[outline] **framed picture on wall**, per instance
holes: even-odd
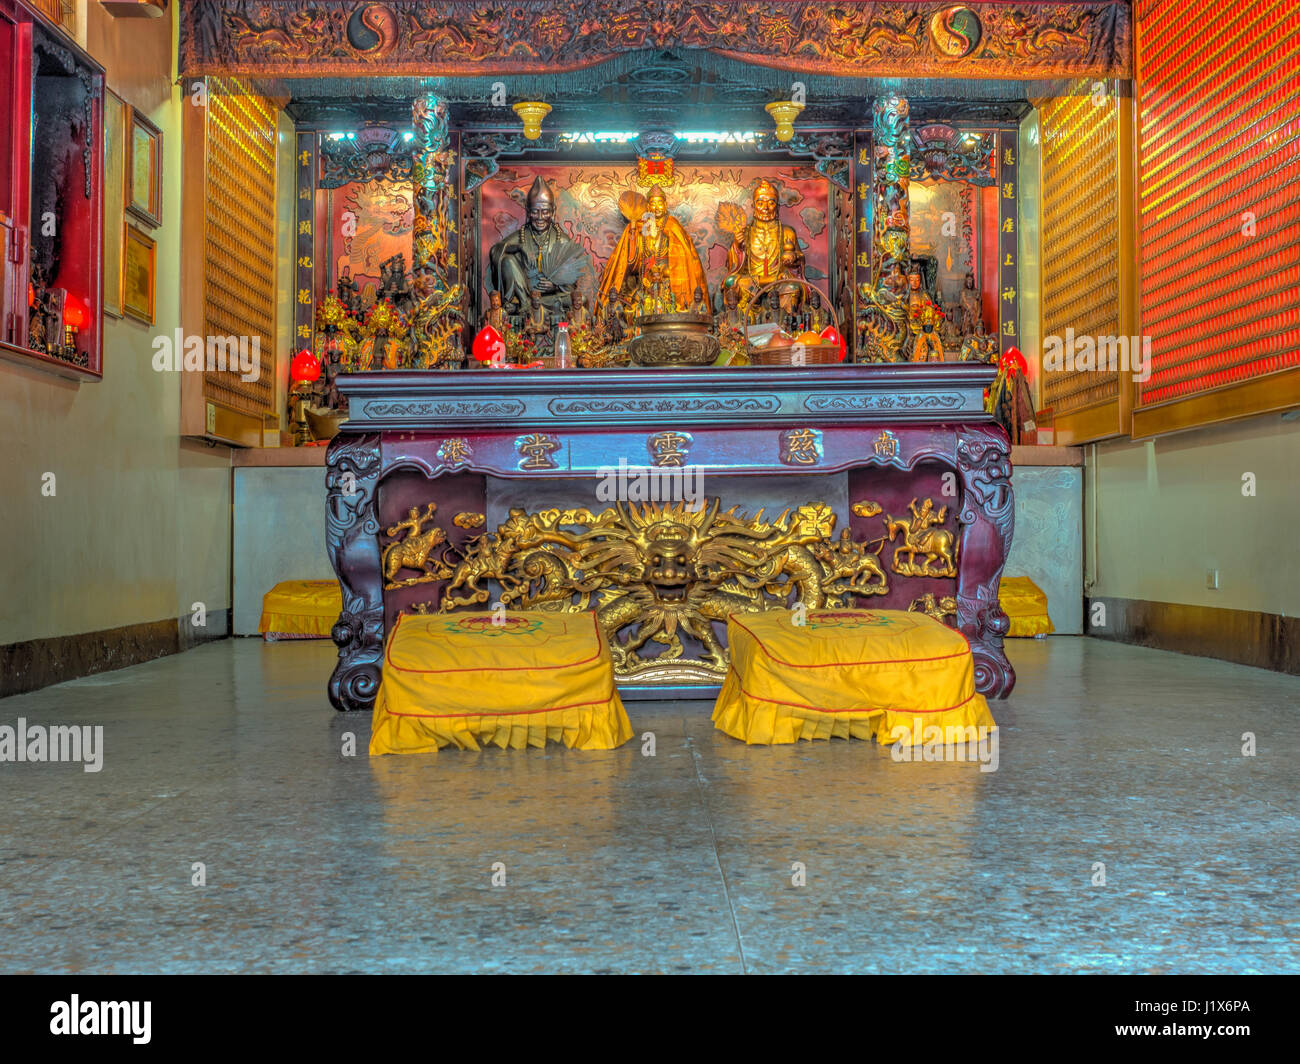
[[[126,208],[129,213],[151,227],[161,225],[161,156],[162,134],[158,127],[132,107],[128,151],[128,165],[126,173],[127,201]]]
[[[104,165],[103,170],[104,192],[103,241],[103,311],[112,317],[121,318],[122,312],[127,125],[130,110],[123,100],[110,90],[104,91]]]
[[[125,255],[123,309],[125,314],[148,325],[153,325],[155,317],[155,241],[134,226],[128,224],[125,228]]]

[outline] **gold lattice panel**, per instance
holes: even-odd
[[[70,34],[75,36],[76,30],[76,8],[73,0],[30,0],[32,6],[56,25],[64,28]]]
[[[204,379],[204,397],[237,411],[258,416],[275,409],[276,201],[276,108],[273,102],[252,92],[240,79],[210,78],[206,131],[205,176],[206,182],[204,262],[204,323],[206,336],[260,338],[260,375],[256,381],[243,381],[238,370],[208,370]]]
[[[1101,106],[1094,105],[1090,79],[1072,85],[1067,93],[1044,102],[1040,115],[1042,166],[1042,298],[1043,342],[1054,335],[1064,341],[1068,327],[1078,336],[1117,336],[1121,334],[1118,197],[1118,110],[1112,97]],[[1118,378],[1114,372],[1059,372],[1043,373],[1043,405],[1052,408],[1056,417],[1118,398]]]

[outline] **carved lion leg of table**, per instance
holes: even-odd
[[[1009,629],[1009,621],[999,604],[998,585],[1011,542],[1014,523],[1014,501],[1011,479],[1010,442],[1001,426],[970,426],[958,432],[957,455],[963,493],[963,505],[960,520],[964,528],[957,601],[957,625],[968,638],[974,655],[976,688],[988,697],[1005,698],[1015,686],[1015,673],[1003,649],[1003,638]]]
[[[342,611],[330,634],[339,649],[339,660],[328,684],[329,699],[338,710],[371,710],[379,685],[384,639],[384,622],[377,500],[377,491],[381,464],[380,437],[378,433],[350,435],[341,433],[333,438],[326,453],[327,508],[326,513],[327,549],[342,590]]]

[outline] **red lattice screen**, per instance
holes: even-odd
[[[1300,15],[1296,0],[1254,0],[1249,4],[1225,4],[1216,0],[1137,0],[1135,25],[1138,104],[1139,208],[1142,332],[1152,340],[1153,368],[1150,379],[1140,386],[1140,405],[1155,404],[1300,366]]]

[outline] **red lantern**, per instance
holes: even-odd
[[[64,315],[64,326],[77,330],[85,328],[89,320],[89,311],[87,305],[78,297],[69,292],[65,300]]]
[[[841,351],[839,361],[843,362],[847,356],[847,345],[845,339],[833,325],[828,325],[820,332],[820,337],[827,342],[831,342],[838,343]]]
[[[477,333],[472,344],[472,354],[476,361],[499,364],[504,357],[505,347],[503,339],[499,331],[491,325],[487,325]]]
[[[303,349],[298,352],[291,361],[290,372],[292,380],[296,383],[315,381],[320,377],[321,366],[319,361],[309,350]]]

